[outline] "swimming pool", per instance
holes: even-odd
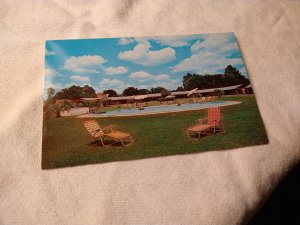
[[[180,112],[198,110],[215,107],[219,107],[238,104],[242,102],[234,101],[215,101],[217,102],[199,103],[195,103],[183,104],[179,106],[175,104],[169,105],[162,105],[156,106],[144,107],[144,110],[138,110],[137,108],[127,109],[122,109],[111,111],[101,114],[90,114],[84,115],[78,116],[82,118],[85,117],[113,117],[130,116],[134,116],[147,115],[156,114],[169,113]]]

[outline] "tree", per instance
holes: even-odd
[[[116,91],[112,89],[107,89],[109,90],[104,90],[103,92],[104,94],[108,94],[109,97],[117,97],[118,96]]]
[[[96,93],[94,89],[88,85],[84,85],[82,89],[83,93],[83,97],[87,98],[92,97],[96,97]]]
[[[248,79],[241,75],[240,71],[230,65],[228,65],[225,70],[224,74],[224,78],[228,81],[229,80],[230,85],[247,84],[249,84],[250,83]]]
[[[140,95],[145,95],[150,93],[151,92],[147,89],[139,89],[138,92]]]
[[[133,87],[130,87],[126,88],[123,92],[123,96],[127,96],[138,95],[139,93],[138,89]]]
[[[234,78],[242,75],[241,74],[235,67],[234,67],[230,65],[228,65],[225,69],[224,75],[229,77]]]
[[[103,95],[100,96],[102,97],[98,96],[98,98],[99,106],[102,107],[103,107],[105,103],[108,99],[108,95],[107,94],[103,94]]]
[[[201,90],[201,89],[218,88],[229,86],[231,86],[241,84],[249,84],[249,80],[243,76],[241,74],[238,70],[230,65],[229,65],[225,68],[225,72],[223,76],[223,74],[215,74],[211,75],[207,74],[203,75],[187,73],[183,78],[183,89],[187,91],[197,88]]]
[[[71,102],[65,101],[62,103],[56,104],[52,104],[52,109],[55,113],[56,116],[54,117],[59,118],[61,117],[60,112],[61,114],[61,111],[65,110],[69,110],[71,108],[72,104]]]
[[[216,89],[213,91],[213,95],[216,96],[220,97],[226,93],[222,90],[220,89]]]
[[[163,98],[164,98],[170,95],[171,94],[168,90],[164,89],[163,91],[162,89],[161,96]]]
[[[161,92],[166,91],[168,90],[162,87],[157,87],[155,88],[151,88],[150,92],[151,90],[151,93],[163,93]]]
[[[72,99],[87,98],[91,97],[89,98],[97,97],[95,90],[91,87],[87,85],[86,85],[83,87],[73,85],[72,87],[62,89],[62,90],[55,94],[54,99]]]
[[[53,88],[49,87],[47,90],[47,100],[46,100],[48,103],[52,101],[55,93],[55,90]]]
[[[51,104],[53,103],[54,93],[55,95],[55,90],[53,88],[49,87],[47,90],[47,98],[44,102],[43,110],[44,114],[44,118],[47,119],[51,117],[52,111]]]
[[[176,91],[184,91],[184,88],[182,86],[178,86],[180,87],[177,87]]]

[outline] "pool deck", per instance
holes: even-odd
[[[103,118],[112,117],[122,117],[141,116],[150,115],[161,114],[185,112],[190,111],[194,111],[201,110],[214,107],[221,107],[230,106],[242,103],[243,102],[237,101],[224,101],[224,103],[222,103],[217,106],[211,105],[213,106],[195,108],[187,109],[178,109],[171,111],[163,111],[147,112],[147,108],[154,107],[161,107],[159,106],[155,106],[145,107],[145,110],[142,111],[142,113],[121,114],[117,115],[110,115],[105,113],[101,114],[88,114],[77,116],[79,118],[94,118],[99,117]],[[200,107],[201,105],[201,103],[193,103],[195,104],[199,104]],[[177,104],[172,104],[175,105]]]

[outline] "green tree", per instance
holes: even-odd
[[[52,111],[52,106],[54,97],[55,91],[53,88],[49,87],[47,90],[47,98],[44,102],[43,111],[45,120],[46,119],[47,119],[51,117]]]
[[[107,89],[109,90],[104,90],[103,92],[104,94],[108,94],[109,97],[117,97],[118,96],[116,91],[112,89]]]
[[[228,65],[225,69],[224,75],[229,77],[233,77],[232,78],[240,76],[241,74],[236,68],[230,65]]]
[[[51,107],[54,112],[55,112],[55,116],[56,118],[60,118],[61,117],[60,112],[61,114],[61,111],[65,110],[69,110],[71,107],[72,105],[73,104],[67,101],[63,101],[65,102],[57,104],[52,104]]]
[[[45,100],[49,103],[52,101],[55,93],[55,90],[51,87],[50,86],[47,90],[47,100]]]
[[[151,92],[147,89],[139,89],[138,92],[140,95],[145,95],[150,93]]]
[[[163,98],[164,98],[170,95],[171,94],[168,90],[164,89],[163,91],[162,89],[161,96]]]
[[[226,93],[222,90],[220,89],[216,89],[213,91],[213,95],[216,96],[220,97]]]
[[[184,88],[182,86],[178,86],[180,87],[177,87],[176,91],[184,91]]]
[[[151,93],[163,93],[161,92],[166,91],[168,90],[162,87],[157,87],[155,88],[151,88],[150,92],[151,90]]]
[[[241,74],[236,68],[231,66],[232,65],[228,65],[225,69],[225,71],[224,75],[222,74],[213,74],[211,75],[207,74],[203,75],[187,73],[183,78],[183,89],[187,91],[197,88],[201,90],[202,89],[217,88],[235,85],[242,84],[249,84],[249,80],[243,76]]]
[[[123,92],[123,96],[127,96],[138,95],[139,93],[138,89],[133,87],[130,87],[126,88]]]
[[[228,83],[230,83],[230,85],[245,84],[249,84],[249,80],[245,78],[245,77],[241,75],[240,71],[230,65],[228,65],[225,69],[224,76],[226,79]],[[228,80],[229,80],[231,81],[228,82]]]
[[[71,99],[88,98],[92,98],[97,96],[95,90],[91,87],[87,85],[86,85],[82,87],[74,85],[68,88],[65,88],[55,94],[54,99]]]
[[[83,93],[83,97],[87,98],[91,97],[95,97],[97,96],[95,90],[91,87],[88,85],[84,85],[82,89]]]

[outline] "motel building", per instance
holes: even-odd
[[[72,100],[68,99],[64,99],[56,100],[55,103],[58,104],[62,103],[66,101],[72,103],[73,106],[70,110],[61,112],[61,116],[70,116],[81,115],[90,113],[90,107],[85,106],[85,103],[92,102],[103,105],[107,106],[112,105],[126,104],[136,102],[141,102],[160,101],[162,97],[161,98],[161,93],[157,93],[144,95],[129,96],[109,97],[108,95],[101,93],[97,93],[97,97],[93,98],[83,98]],[[252,88],[251,84],[247,85],[239,85],[224,87],[210,89],[196,90],[192,94],[197,94],[203,96],[201,97],[206,97],[213,96],[215,90],[221,90],[224,95],[242,95],[253,94]],[[170,92],[170,95],[163,99],[167,100],[173,100],[181,98],[189,98],[189,93],[192,91],[180,91],[176,92]],[[105,101],[102,100],[105,99]]]
[[[231,86],[218,88],[208,89],[198,90],[193,93],[196,94],[200,94],[204,97],[208,96],[212,96],[214,91],[216,90],[220,90],[224,92],[224,95],[230,95],[249,94],[253,94],[251,85],[234,85],[236,86]],[[112,97],[108,97],[108,101],[110,105],[122,104],[126,104],[131,100],[137,100],[137,97],[140,99],[138,100],[147,101],[158,101],[161,97],[161,93],[156,93],[154,94],[150,94],[139,96],[129,96]],[[174,97],[173,99],[180,98],[187,98],[187,96],[190,91],[180,91],[176,92],[171,92],[171,96],[175,96]]]

